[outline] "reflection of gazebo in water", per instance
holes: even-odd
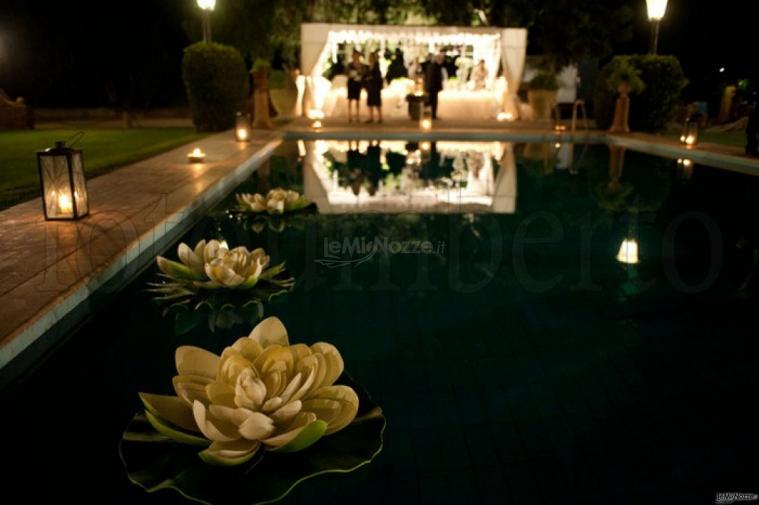
[[[409,143],[397,141],[368,142],[320,140],[301,144],[304,158],[304,195],[315,203],[322,214],[362,212],[399,213],[409,212],[442,213],[475,212],[514,213],[516,207],[517,185],[516,166],[512,144],[497,142],[431,142]]]
[[[524,68],[528,30],[521,28],[410,26],[327,24],[319,23],[306,23],[301,25],[301,64],[304,78],[299,86],[304,106],[303,111],[314,117],[340,115],[345,107],[345,89],[340,79],[328,80],[323,75],[328,65],[337,62],[339,48],[347,43],[362,48],[371,43],[382,49],[387,47],[422,48],[427,52],[434,53],[446,47],[468,47],[474,61],[484,60],[488,73],[485,90],[471,90],[462,86],[455,89],[446,89],[439,95],[441,115],[451,117],[464,117],[474,119],[495,118],[498,112],[505,112],[514,118],[520,117],[516,95]],[[409,83],[399,79],[383,90],[383,100],[387,115],[392,116],[394,112],[393,105],[400,104],[410,90]],[[503,71],[502,77],[498,77],[500,67]],[[396,107],[399,115],[405,112]],[[409,53],[408,58],[412,59],[414,55]]]

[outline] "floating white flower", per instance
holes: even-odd
[[[172,380],[177,397],[140,393],[148,421],[159,432],[179,442],[207,446],[199,455],[208,464],[235,465],[247,462],[260,450],[283,452],[295,452],[310,446],[323,436],[337,432],[352,422],[358,410],[358,397],[351,387],[333,384],[343,372],[344,364],[339,351],[331,344],[320,342],[309,346],[302,344],[290,345],[285,327],[278,318],[270,317],[256,326],[248,337],[241,338],[219,356],[197,347],[183,346],[176,350],[176,366],[179,374]]]
[[[262,279],[266,280],[270,279],[282,271],[283,265],[269,268],[270,258],[261,247],[250,252],[247,248],[241,246],[230,250],[225,242],[201,240],[193,250],[182,242],[178,247],[178,254],[179,262],[169,260],[161,256],[157,256],[157,264],[162,273],[174,281],[179,283],[190,284],[197,288],[216,289],[220,288],[247,289],[254,287]]]
[[[310,201],[296,191],[288,190],[281,188],[276,188],[269,191],[266,196],[256,193],[257,194],[240,193],[236,194],[236,198],[241,208],[245,211],[255,213],[281,214],[301,210],[309,205]]]

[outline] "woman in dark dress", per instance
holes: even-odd
[[[348,80],[347,84],[348,96],[348,118],[349,122],[353,122],[352,108],[352,104],[355,104],[355,115],[356,121],[360,121],[360,97],[366,72],[366,66],[362,62],[362,54],[358,51],[354,50],[352,54],[352,60],[348,65],[346,71]]]
[[[382,110],[381,91],[383,87],[383,77],[379,68],[378,54],[374,52],[369,55],[369,67],[365,77],[365,86],[367,90],[367,104],[369,108],[369,119],[367,123],[374,123],[374,112],[376,108],[378,116],[378,122],[382,124]]]

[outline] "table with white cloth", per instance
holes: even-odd
[[[438,95],[438,114],[441,118],[462,119],[491,119],[496,117],[501,108],[501,101],[502,93],[492,90],[445,89]],[[382,110],[384,118],[408,118],[408,104],[405,97],[413,90],[406,85],[398,85],[394,82],[382,89]],[[326,117],[348,117],[347,88],[338,83],[332,85],[324,100],[324,112]],[[361,104],[362,116],[367,115],[366,96],[366,91],[362,89],[361,98]]]

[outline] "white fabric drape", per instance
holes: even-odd
[[[504,112],[511,114],[513,118],[519,118],[519,109],[517,97],[517,93],[521,82],[525,64],[527,41],[527,30],[519,28],[502,29],[501,45],[502,63],[505,75],[508,84],[506,95],[503,100],[504,106]]]

